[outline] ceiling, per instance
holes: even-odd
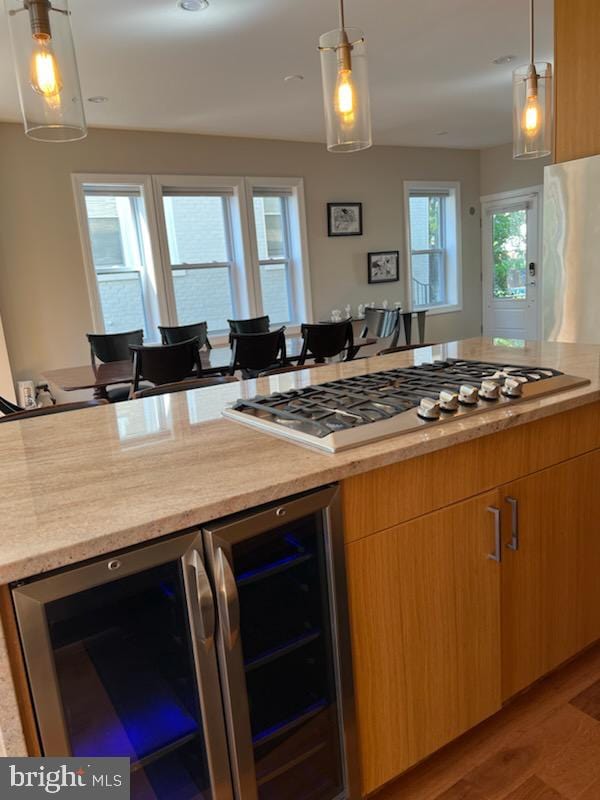
[[[319,59],[316,48],[319,35],[337,26],[336,0],[212,0],[209,9],[193,13],[182,11],[174,0],[71,0],[72,20],[84,97],[106,95],[110,101],[99,106],[85,102],[90,126],[176,131],[310,141],[324,141]],[[347,25],[361,27],[367,35],[375,144],[484,148],[511,140],[511,73],[514,66],[528,61],[528,0],[346,0]],[[0,16],[0,120],[20,120],[14,73],[10,55],[6,17]],[[538,0],[536,7],[537,29],[537,60],[552,60],[552,0]],[[517,57],[513,63],[496,66],[492,59],[509,54]],[[290,74],[303,74],[304,80],[283,81]]]

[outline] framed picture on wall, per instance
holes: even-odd
[[[328,223],[328,234],[330,237],[343,236],[361,236],[363,232],[362,209],[362,203],[327,203]]]
[[[368,283],[371,284],[393,282],[399,281],[399,251],[382,251],[376,252],[368,253]]]

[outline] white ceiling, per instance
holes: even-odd
[[[195,13],[181,11],[174,0],[71,0],[72,19],[84,96],[107,95],[110,102],[99,106],[86,103],[90,126],[162,130],[313,141],[324,140],[319,59],[316,46],[320,34],[337,26],[336,0],[212,0],[209,9]],[[365,30],[369,54],[375,144],[463,147],[482,148],[511,140],[511,73],[514,65],[528,62],[528,0],[346,0],[347,24]],[[2,14],[0,26],[0,120],[20,120],[6,21]],[[552,60],[552,0],[537,0],[537,60]],[[518,57],[515,63],[497,67],[491,60],[508,53]],[[283,82],[285,75],[303,73],[304,81]]]

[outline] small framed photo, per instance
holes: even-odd
[[[343,236],[362,236],[363,232],[362,207],[362,203],[327,203],[328,219],[328,234],[330,237]]]
[[[384,251],[368,253],[368,283],[371,284],[393,282],[399,281],[399,251]]]

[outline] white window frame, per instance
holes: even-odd
[[[258,291],[257,303],[263,316],[267,313],[264,303],[261,274],[263,266],[284,266],[286,278],[288,297],[288,310],[292,316],[280,323],[287,325],[298,321],[296,287],[294,277],[294,263],[291,253],[291,245],[289,200],[290,195],[286,193],[263,194],[262,190],[259,194],[253,193],[252,200],[252,216],[254,224],[252,230],[258,239],[256,214],[254,200],[271,197],[276,197],[283,201],[281,207],[282,227],[284,250],[284,255],[273,258],[261,258],[257,241],[257,259],[256,263],[258,267],[256,283]]]
[[[250,238],[253,281],[255,289],[255,305],[259,314],[263,313],[260,283],[260,263],[289,263],[288,278],[290,288],[290,297],[293,314],[298,319],[292,319],[286,328],[291,332],[299,332],[301,322],[313,322],[313,315],[304,188],[304,180],[300,178],[249,177],[245,179],[246,193],[246,204],[249,214],[249,234]],[[288,193],[286,213],[289,251],[286,259],[277,259],[265,261],[260,261],[256,231],[256,222],[254,212],[254,195],[256,191],[266,191]]]
[[[230,259],[234,308],[241,318],[262,315],[260,268],[253,203],[255,189],[289,192],[288,201],[289,272],[292,285],[291,298],[298,318],[286,327],[290,333],[299,332],[301,322],[313,322],[313,315],[304,186],[303,178],[176,175],[105,174],[72,174],[72,181],[94,332],[104,332],[104,325],[90,236],[84,190],[88,184],[105,190],[139,190],[143,203],[144,220],[142,239],[145,261],[144,275],[152,290],[143,292],[146,311],[154,326],[148,341],[159,341],[158,325],[177,325],[177,316],[162,190],[171,188],[192,192],[225,193],[228,201],[228,219],[231,247]],[[227,343],[228,335],[212,335],[210,340],[217,344]]]
[[[157,326],[167,315],[162,269],[156,263],[156,256],[159,252],[159,248],[151,176],[124,174],[73,174],[72,179],[77,219],[79,226],[85,272],[94,332],[105,333],[104,319],[101,306],[96,269],[94,264],[85,196],[85,187],[92,186],[107,191],[139,191],[142,201],[143,226],[140,231],[144,259],[143,288],[143,297],[145,312],[148,318],[149,327],[147,341],[158,341],[159,337]]]
[[[235,176],[211,176],[153,175],[152,179],[158,228],[158,235],[168,311],[168,325],[177,325],[177,314],[173,284],[171,276],[171,264],[163,199],[163,190],[180,189],[185,191],[203,193],[215,193],[222,192],[227,196],[228,210],[226,222],[228,229],[231,250],[230,257],[230,275],[232,286],[232,296],[235,313],[242,317],[256,316],[255,289],[253,278],[247,266],[247,258],[246,253],[250,253],[250,242],[247,222],[248,214],[244,178]],[[225,334],[210,337],[212,342],[223,343],[229,340]],[[199,268],[223,265],[223,264],[199,265]]]
[[[412,276],[412,254],[410,214],[410,197],[413,192],[428,193],[445,192],[453,202],[445,203],[443,222],[444,226],[443,237],[446,257],[445,264],[447,295],[449,302],[443,305],[421,306],[414,306],[415,310],[427,310],[430,315],[454,313],[462,310],[463,285],[462,276],[462,222],[461,183],[456,181],[404,181],[404,201],[406,241],[406,283],[405,290],[409,308],[413,309]]]

